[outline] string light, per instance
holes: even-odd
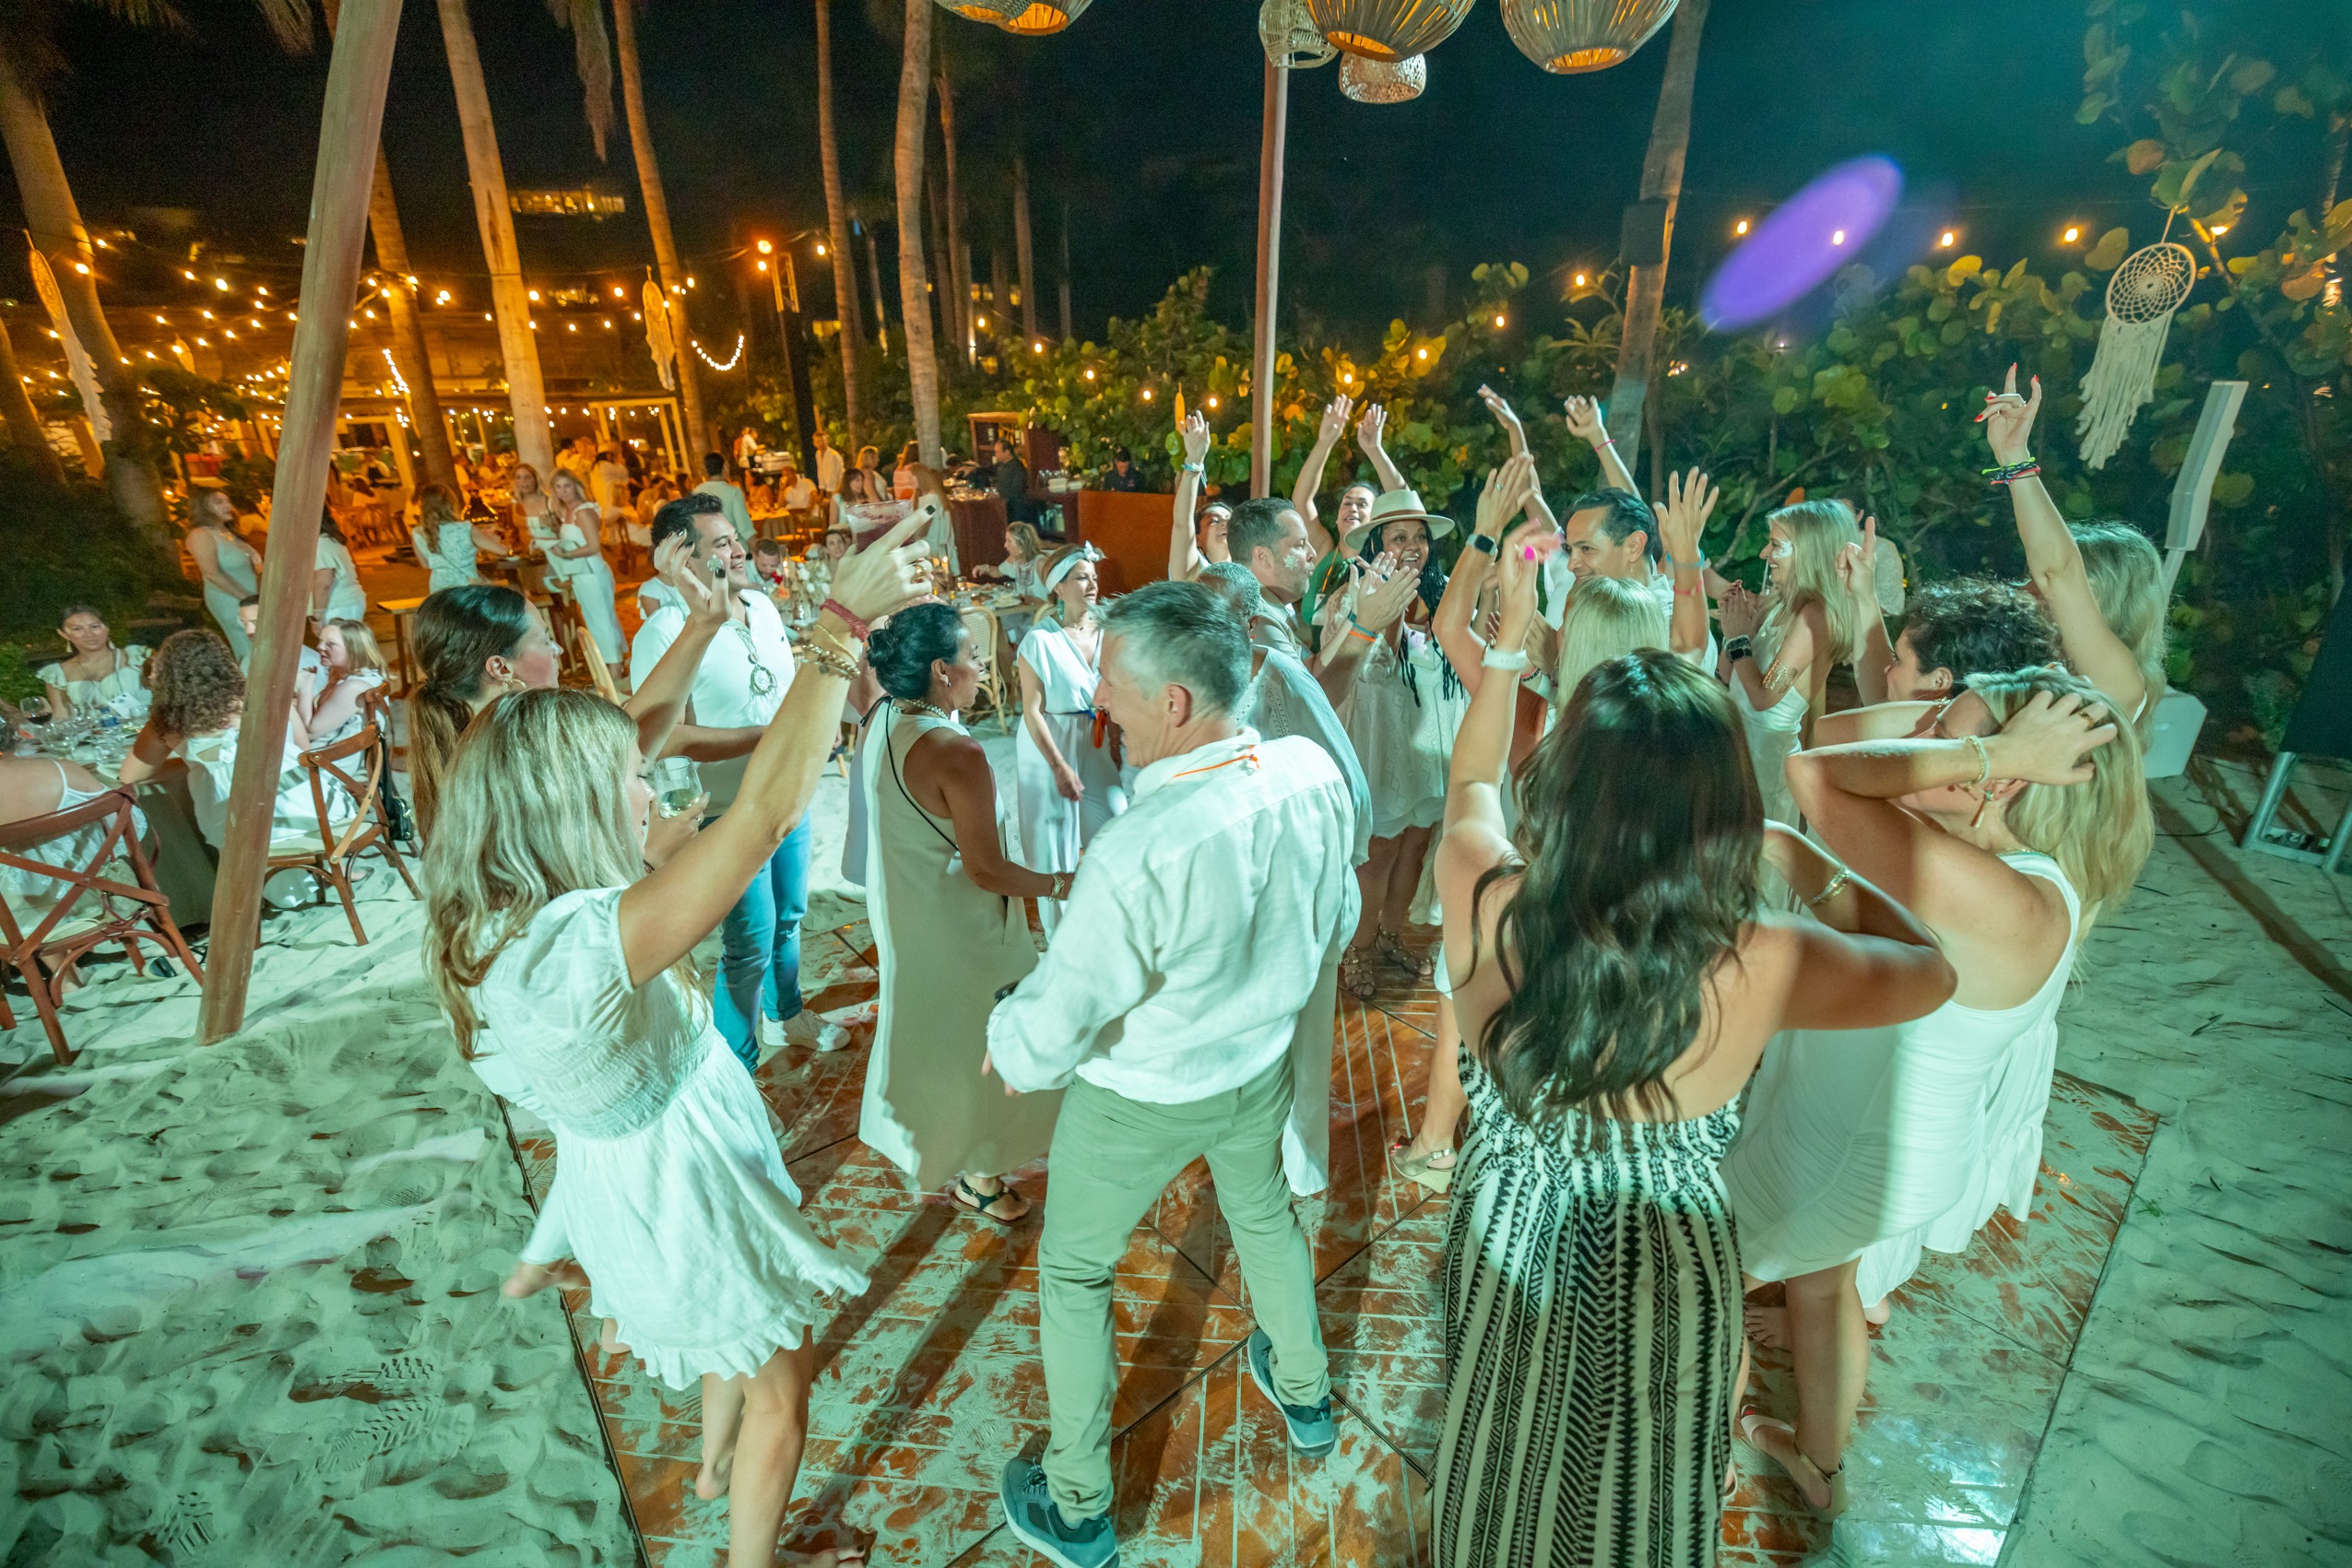
[[[216,277],[213,282],[217,289],[226,293],[230,289],[230,285],[226,277]]]
[[[745,339],[743,334],[739,333],[733,356],[724,363],[713,360],[697,340],[691,344],[699,358],[715,371],[723,372],[732,371],[740,360],[743,351]]]
[[[1573,283],[1575,287],[1582,288],[1587,286],[1588,277],[1586,273],[1580,271],[1573,274]],[[1425,358],[1425,350],[1422,357]]]
[[[2064,229],[2062,237],[2062,242],[2071,244],[2075,242],[2080,239],[2081,230],[2079,226],[2071,224]]]
[[[1743,218],[1737,220],[1733,230],[1735,236],[1745,236],[1750,230],[1750,221]]]
[[[404,399],[409,396],[410,391],[390,349],[386,347],[381,352],[398,395]]]
[[[1840,229],[1833,231],[1831,238],[1831,243],[1835,246],[1842,246],[1846,240],[1846,231]]]
[[[1940,248],[1951,248],[1956,243],[1956,234],[1955,230],[1947,230],[1941,234],[1938,243]]]

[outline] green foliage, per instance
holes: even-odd
[[[127,643],[131,622],[156,615],[159,595],[168,602],[198,594],[200,589],[182,577],[176,551],[155,548],[116,510],[100,486],[85,480],[60,486],[47,481],[11,453],[0,450],[0,556],[9,566],[0,576],[0,643],[54,644],[65,607],[80,602],[95,606],[116,630],[118,643]]]

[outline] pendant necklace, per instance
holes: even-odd
[[[742,640],[745,655],[751,666],[748,682],[752,696],[762,698],[774,692],[777,684],[775,676],[761,658],[754,639],[745,622],[730,619],[728,624]]]

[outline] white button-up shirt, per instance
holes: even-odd
[[[1091,843],[1045,960],[990,1016],[987,1044],[1004,1083],[1025,1092],[1066,1086],[1075,1076],[1135,1102],[1180,1105],[1247,1085],[1282,1057],[1321,972],[1354,923],[1357,902],[1352,862],[1353,807],[1337,768],[1313,741],[1295,737],[1265,740],[1247,728],[1234,737],[1154,762],[1138,775],[1128,810],[1101,828]]]
[[[766,725],[779,708],[792,678],[795,663],[779,612],[765,594],[738,590],[745,619],[722,629],[705,652],[694,679],[690,709],[692,724],[715,728]],[[641,689],[685,624],[685,610],[676,603],[665,603],[644,622],[632,642],[630,672],[632,689]],[[701,764],[700,777],[715,810],[732,802],[749,759]]]

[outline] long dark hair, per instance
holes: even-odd
[[[1417,596],[1433,620],[1447,585],[1448,575],[1438,563],[1435,536],[1430,535],[1416,589]],[[1383,550],[1388,524],[1384,523],[1368,529],[1356,557],[1368,570]],[[1439,660],[1441,689],[1448,696],[1460,697],[1466,693],[1449,659]],[[1422,701],[1410,660],[1401,662],[1405,686],[1417,705]],[[1428,534],[1429,525],[1424,520],[1424,534]]]
[[[491,584],[467,584],[433,592],[419,607],[413,628],[413,643],[422,677],[408,696],[408,759],[412,801],[420,828],[429,831],[437,810],[439,791],[487,678],[484,666],[491,656],[512,656],[533,627],[531,610],[526,596],[512,588]]]
[[[1513,859],[1488,871],[1476,885],[1472,913],[1501,878],[1520,877],[1497,923],[1497,960],[1510,995],[1483,1029],[1476,1051],[1517,1115],[1539,1123],[1572,1107],[1601,1114],[1672,1113],[1664,1073],[1694,1043],[1703,1020],[1703,983],[1756,914],[1763,819],[1760,798],[1739,721],[1724,689],[1669,651],[1652,648],[1606,660],[1591,669],[1517,778],[1521,810]]]

